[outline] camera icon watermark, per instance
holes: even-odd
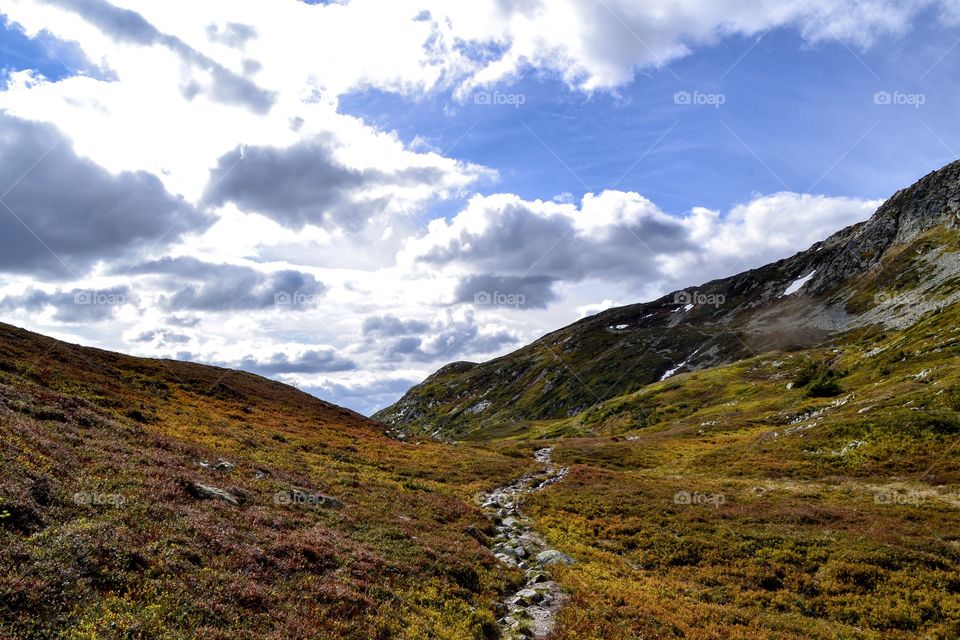
[[[526,103],[526,98],[525,94],[519,93],[502,93],[498,91],[491,92],[487,91],[481,91],[474,94],[473,100],[476,105],[491,106],[511,106],[518,109]]]
[[[85,290],[83,291],[75,291],[73,295],[73,304],[80,306],[121,306],[126,304],[126,296],[120,293],[104,291]]]
[[[718,109],[726,103],[727,99],[725,94],[721,93],[705,93],[697,91],[692,92],[686,91],[679,91],[674,94],[673,99],[675,105],[684,106],[708,106]]]
[[[925,94],[919,93],[912,94],[899,92],[879,91],[874,94],[873,101],[875,105],[884,106],[909,106],[917,109],[926,104],[927,99]]]
[[[718,493],[702,493],[697,491],[693,492],[682,490],[675,494],[673,500],[674,504],[688,506],[701,506],[706,505],[713,506],[718,509],[726,502],[726,495]]]
[[[706,305],[718,308],[726,303],[726,296],[719,294],[707,294],[697,291],[680,291],[675,293],[674,300],[675,304],[688,306],[691,305],[697,306]]]
[[[319,296],[315,294],[309,294],[298,292],[276,292],[274,295],[274,305],[280,307],[306,307],[315,306],[319,299]]]
[[[520,308],[526,304],[526,298],[525,294],[515,293],[490,292],[482,291],[474,294],[474,304],[478,306],[495,306]]]

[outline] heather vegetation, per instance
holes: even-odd
[[[174,362],[139,360],[67,345],[0,325],[0,638],[451,638],[484,638],[496,633],[493,603],[523,575],[500,565],[480,541],[493,529],[472,496],[522,472],[533,461],[471,446],[400,442],[385,436],[383,426],[274,382],[244,374]],[[323,495],[337,499],[344,508],[333,508],[298,497]],[[197,491],[198,485],[224,492],[222,497]]]

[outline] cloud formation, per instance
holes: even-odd
[[[6,190],[0,193],[0,271],[63,277],[83,275],[93,263],[171,244],[187,231],[201,231],[212,221],[194,207],[167,192],[158,178],[145,172],[125,172],[115,175],[75,153],[70,142],[52,125],[31,122],[0,113],[0,183]]]
[[[229,202],[250,213],[260,213],[288,227],[299,229],[308,224],[323,226],[329,223],[336,227],[358,230],[372,217],[392,211],[403,210],[403,205],[396,206],[397,199],[402,200],[403,191],[420,189],[425,185],[442,185],[447,179],[444,170],[436,166],[408,167],[392,172],[375,169],[362,170],[348,167],[334,158],[334,145],[322,136],[287,148],[263,147],[239,147],[221,157],[211,174],[209,186],[204,199],[209,205],[222,206]]]
[[[161,296],[160,303],[164,309],[172,312],[191,311],[223,312],[280,308],[302,311],[315,305],[327,288],[312,275],[294,270],[284,270],[271,273],[265,273],[249,267],[205,262],[192,257],[162,259],[115,271],[119,274],[164,276],[167,287],[174,289],[172,294]]]
[[[417,320],[402,320],[390,315],[369,317],[364,322],[364,332],[373,347],[388,361],[434,362],[457,359],[466,356],[492,354],[512,345],[518,345],[520,337],[517,333],[494,323],[483,325],[478,322],[474,311],[467,309],[447,310],[432,322],[425,322]]]
[[[761,197],[732,209],[727,215],[697,207],[685,216],[668,215],[640,194],[607,190],[599,195],[587,194],[580,205],[525,200],[513,195],[477,196],[453,220],[434,220],[425,234],[408,242],[400,259],[412,269],[451,269],[462,274],[454,295],[457,302],[472,302],[476,292],[522,294],[529,302],[524,308],[542,308],[559,299],[553,288],[558,282],[573,283],[589,280],[617,280],[636,291],[657,286],[663,290],[702,282],[783,257],[806,248],[841,227],[864,220],[881,204],[877,201],[783,193]]]
[[[312,374],[350,371],[357,368],[357,364],[351,360],[338,356],[333,348],[307,349],[293,356],[286,353],[281,352],[262,359],[252,356],[247,356],[238,362],[229,364],[233,367],[253,373],[268,376],[291,374]]]
[[[177,54],[194,72],[182,88],[184,95],[190,97],[202,91],[208,94],[213,99],[228,105],[241,105],[261,115],[269,112],[276,98],[273,94],[259,87],[249,79],[233,72],[190,46],[180,38],[160,31],[136,11],[120,8],[104,0],[46,0],[51,4],[74,12],[118,42],[148,46],[157,45],[166,47]],[[227,37],[236,40],[238,36],[236,26],[228,32]],[[206,75],[208,80],[203,79],[201,75]],[[241,26],[240,35],[244,33]]]
[[[24,294],[7,296],[0,298],[0,309],[11,311],[24,311],[36,316],[52,309],[54,321],[72,324],[98,323],[114,318],[119,309],[129,304],[134,306],[138,301],[137,296],[126,285],[96,290],[87,289],[57,290],[52,293],[35,289],[28,289]]]

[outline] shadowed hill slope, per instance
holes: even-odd
[[[179,362],[145,360],[70,345],[0,324],[0,638],[391,638],[483,638],[497,628],[492,605],[517,577],[497,563],[481,542],[491,525],[473,502],[473,496],[521,473],[530,460],[472,448],[400,442],[383,435],[383,425],[285,386],[253,375]]]

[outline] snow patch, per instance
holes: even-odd
[[[701,350],[699,348],[691,354],[681,363],[675,367],[666,371],[660,379],[660,381],[664,381],[672,376],[679,370],[688,364],[693,357]]]
[[[796,293],[816,274],[816,269],[806,276],[800,278],[792,283],[779,297],[783,297],[792,295]]]

